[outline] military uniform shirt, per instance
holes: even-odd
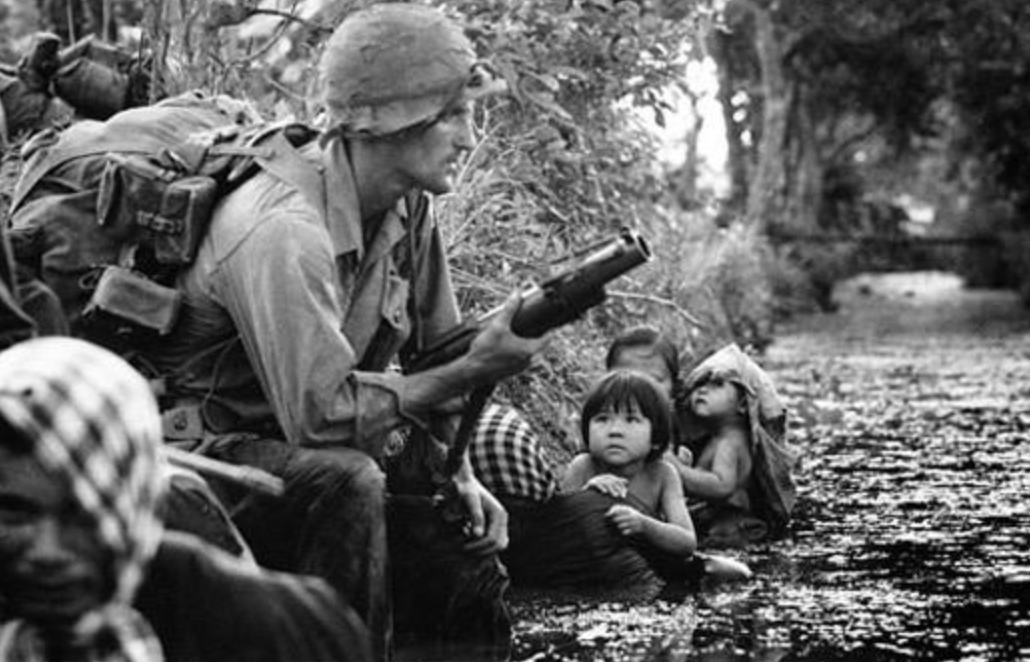
[[[309,195],[262,171],[221,201],[195,263],[179,277],[184,297],[183,313],[174,331],[146,353],[158,371],[169,376],[172,393],[202,402],[206,426],[217,432],[277,428],[289,442],[313,446],[341,444],[365,450],[374,449],[385,434],[410,418],[402,409],[402,376],[386,368],[414,334],[416,343],[430,343],[460,321],[443,245],[425,194],[407,196],[385,215],[376,235],[365,243],[355,186],[345,147],[337,140],[321,152],[312,144],[303,155],[323,172],[325,214]]]

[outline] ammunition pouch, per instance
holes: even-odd
[[[218,184],[213,177],[202,175],[185,175],[181,170],[142,156],[110,153],[100,181],[97,202],[98,223],[117,235],[129,236],[139,232],[139,244],[150,249],[158,265],[183,266],[192,263],[218,198]]]
[[[83,316],[85,321],[92,326],[113,326],[115,332],[120,334],[139,329],[147,330],[163,335],[171,331],[178,318],[181,305],[181,293],[173,288],[162,285],[137,272],[118,266],[108,266],[103,269],[94,292],[84,310]]]

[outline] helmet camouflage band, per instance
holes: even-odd
[[[477,61],[472,45],[459,26],[439,10],[425,5],[402,3],[382,3],[351,13],[332,34],[321,62],[325,106],[332,124],[346,135],[372,137],[389,135],[431,120],[452,103],[464,99],[473,99],[503,89]]]

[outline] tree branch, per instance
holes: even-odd
[[[633,300],[639,300],[664,306],[670,308],[685,319],[690,324],[702,330],[707,328],[707,325],[694,316],[674,301],[669,299],[652,295],[619,291],[610,291],[607,296]]]

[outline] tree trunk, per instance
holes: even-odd
[[[704,119],[698,108],[698,98],[693,92],[688,92],[691,113],[689,121],[690,125],[687,131],[684,155],[684,163],[680,171],[677,189],[680,200],[686,208],[697,204],[698,190],[697,181],[699,174],[698,138],[703,127]]]
[[[755,46],[761,69],[763,104],[762,131],[754,175],[749,185],[746,212],[746,223],[757,230],[763,230],[783,217],[785,210],[785,191],[787,179],[784,158],[786,154],[791,96],[782,65],[782,48],[776,32],[776,26],[770,10],[756,3],[748,2],[753,17]]]
[[[823,180],[823,168],[820,149],[808,105],[808,94],[801,84],[795,86],[786,142],[790,148],[783,157],[783,165],[787,178],[787,185],[785,191],[784,212],[783,216],[770,218],[771,225],[766,229],[774,232],[776,228],[788,229],[794,232],[811,232],[817,225],[822,198]]]
[[[730,179],[730,189],[727,202],[731,208],[743,209],[747,198],[749,167],[749,158],[748,151],[742,141],[741,128],[734,115],[732,99],[736,90],[732,69],[729,42],[732,37],[717,30],[712,35],[709,46],[710,52],[717,65],[718,85],[717,98],[721,106],[725,129],[725,136],[727,144],[727,167]]]

